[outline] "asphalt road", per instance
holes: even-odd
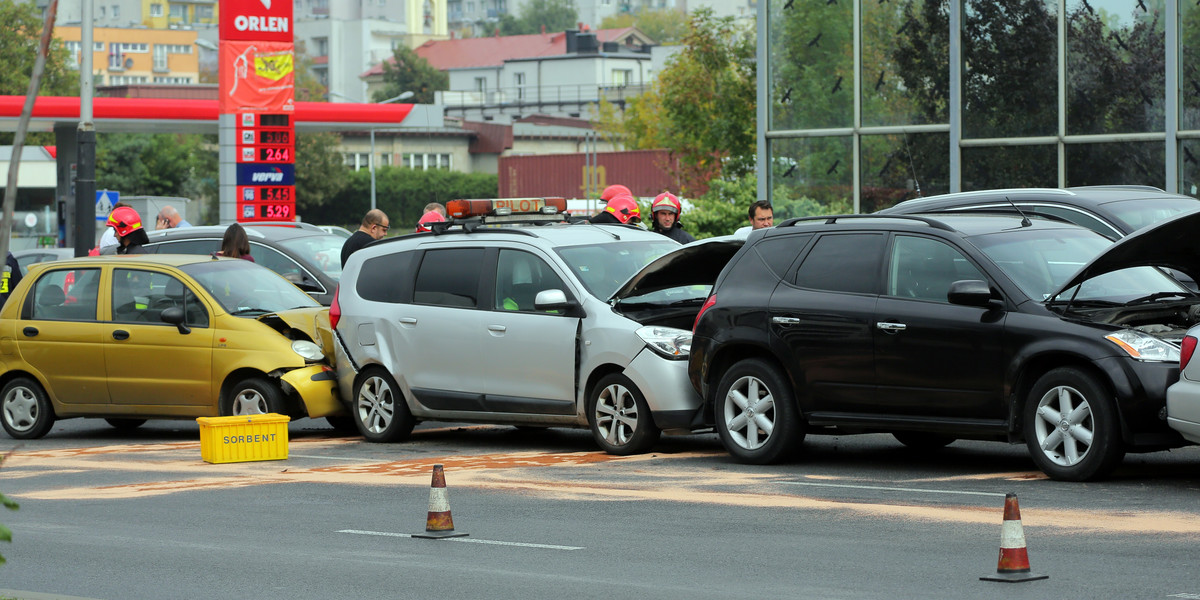
[[[21,503],[19,511],[0,511],[0,522],[13,529],[13,543],[0,545],[0,598],[84,597],[111,600],[194,598],[752,598],[1200,598],[1200,576],[1194,559],[1200,534],[1200,447],[1129,457],[1111,480],[1084,484],[1052,482],[1036,471],[1022,446],[960,441],[936,453],[912,452],[884,435],[808,438],[803,456],[788,464],[756,467],[729,460],[713,434],[665,438],[652,454],[618,458],[598,452],[586,432],[461,425],[424,425],[407,444],[379,445],[337,435],[317,420],[291,424],[288,460],[221,464],[202,462],[195,423],[154,422],[133,433],[118,433],[99,420],[60,422],[46,439],[19,442],[0,436],[0,452],[16,448],[0,472],[0,491]],[[1017,493],[1031,569],[1049,579],[1023,583],[982,582],[979,577],[996,573],[1005,493]],[[426,527],[432,464],[443,464],[455,530],[470,535],[450,541],[411,538]]]

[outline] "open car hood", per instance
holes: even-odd
[[[270,326],[286,336],[286,329],[291,328],[301,332],[321,347],[327,356],[333,357],[333,340],[329,317],[329,308],[323,306],[292,309],[269,313],[260,316],[256,319]]]
[[[723,236],[700,240],[684,245],[654,260],[632,276],[609,298],[609,302],[662,290],[692,285],[712,285],[724,267],[745,242],[745,237]]]
[[[1200,209],[1174,216],[1149,227],[1143,228],[1119,240],[1079,270],[1051,298],[1061,296],[1064,292],[1089,279],[1107,273],[1131,267],[1146,266],[1171,268],[1181,272],[1196,281],[1200,281]]]

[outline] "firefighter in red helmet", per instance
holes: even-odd
[[[117,254],[147,254],[142,246],[149,241],[142,224],[140,216],[134,208],[127,206],[122,206],[113,210],[108,217],[107,225],[113,228],[118,240]]]
[[[640,219],[640,208],[632,195],[626,194],[620,194],[610,199],[603,210],[589,219],[592,224],[637,224]]]
[[[677,197],[669,192],[663,192],[656,197],[651,205],[652,218],[651,229],[656,232],[684,244],[695,241],[693,236],[684,231],[680,223],[681,203]]]

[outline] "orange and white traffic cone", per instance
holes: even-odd
[[[442,464],[435,464],[433,470],[426,529],[425,533],[413,534],[413,537],[434,539],[465,536],[469,534],[455,532],[447,495],[443,466]]]
[[[1017,498],[1015,494],[1006,493],[999,557],[996,575],[979,577],[986,581],[1019,582],[1047,579],[1049,575],[1040,575],[1031,573]]]

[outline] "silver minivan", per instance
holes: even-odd
[[[347,263],[330,313],[336,336],[338,390],[364,437],[381,442],[405,440],[416,422],[426,420],[489,423],[539,427],[590,427],[598,446],[613,455],[646,452],[663,433],[690,433],[698,428],[700,400],[686,376],[693,321],[723,265],[743,241],[719,240],[682,246],[662,235],[631,227],[580,222],[523,227],[462,227],[451,224],[436,231],[382,240],[353,253]]]

